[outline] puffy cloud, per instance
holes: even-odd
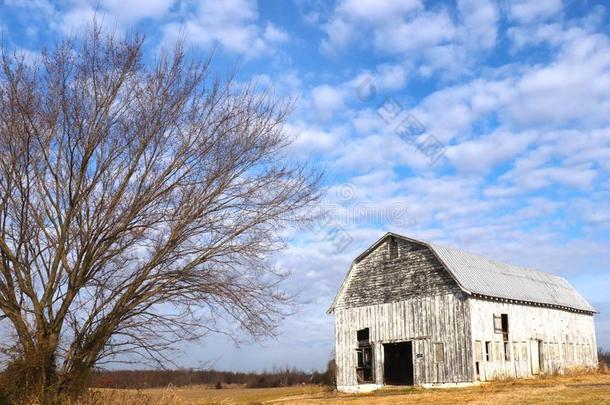
[[[360,26],[365,25],[379,28],[388,25],[400,24],[402,18],[423,6],[419,0],[409,0],[405,1],[397,0],[383,0],[379,1],[367,0],[362,1],[356,0],[343,0],[337,4],[336,8],[333,15],[325,26],[325,30],[328,36],[322,43],[322,50],[331,54],[351,43],[359,36]]]
[[[412,67],[406,63],[400,64],[389,64],[385,63],[377,66],[374,71],[366,71],[357,75],[357,76],[346,84],[350,89],[361,101],[365,101],[369,98],[375,97],[377,91],[395,91],[403,88],[407,82],[408,76]]]
[[[219,43],[224,51],[253,58],[271,54],[290,38],[288,32],[273,22],[260,23],[257,2],[253,0],[229,0],[221,2],[209,0],[196,1],[160,0],[74,0],[59,5],[43,0],[32,2],[25,2],[10,0],[9,5],[17,10],[27,10],[37,16],[42,15],[50,28],[64,34],[75,35],[93,24],[94,18],[107,31],[118,29],[119,34],[147,20],[155,20],[156,27],[162,36],[161,45],[173,44],[178,38],[185,38],[188,43],[211,49],[215,45]]]
[[[209,0],[205,0],[197,3],[194,13],[186,13],[184,23],[172,22],[164,26],[166,41],[174,41],[177,37],[184,35],[188,41],[205,48],[209,48],[218,43],[225,50],[231,53],[242,54],[252,58],[259,57],[273,52],[277,44],[285,42],[288,38],[288,34],[282,29],[268,22],[264,29],[257,23],[258,17],[258,10],[256,2],[249,0],[232,0],[220,2]]]
[[[421,0],[343,0],[337,7],[337,11],[341,16],[350,21],[361,21],[373,24],[384,25],[393,20],[399,19],[413,11],[423,8]]]
[[[607,37],[597,34],[590,35],[577,30],[562,51],[557,60],[546,66],[529,68],[517,84],[515,101],[509,106],[513,122],[522,125],[539,125],[547,123],[554,125],[566,125],[576,121],[593,125],[609,122],[610,118],[610,42]]]
[[[532,26],[516,26],[508,28],[507,35],[511,41],[514,48],[517,50],[521,49],[527,46],[545,44],[560,45],[562,42],[564,33],[560,23],[553,23],[549,24],[540,24]]]
[[[99,4],[99,6],[106,10],[111,14],[122,21],[129,23],[145,18],[160,18],[164,16],[175,2],[175,0],[103,0],[99,2],[93,2],[94,5]]]
[[[565,39],[552,59],[545,64],[511,66],[468,82],[444,87],[422,99],[413,112],[434,134],[447,143],[458,137],[469,137],[474,125],[482,126],[487,120],[492,125],[501,124],[513,130],[534,128],[543,129],[556,129],[570,127],[596,128],[610,123],[610,40],[605,35],[590,33],[576,27],[564,33]]]
[[[373,2],[366,1],[362,2],[345,0],[339,3],[330,17],[324,28],[327,35],[321,45],[322,51],[333,56],[355,42],[366,44],[382,55],[400,55],[410,60],[424,60],[424,66],[419,71],[426,76],[438,70],[447,70],[450,74],[461,73],[467,70],[480,52],[495,46],[498,15],[496,2],[486,1],[462,0],[458,2],[458,22],[452,16],[453,12],[444,6],[426,9],[420,1],[399,2],[395,1]]]
[[[506,183],[513,194],[523,193],[553,186],[554,187],[571,188],[590,192],[593,185],[599,177],[601,172],[609,172],[606,164],[607,158],[610,154],[610,129],[589,131],[577,130],[569,130],[550,132],[539,135],[535,146],[525,153],[514,160],[513,167],[500,177],[500,181]],[[496,195],[503,189],[492,189],[487,192]]]
[[[308,155],[312,153],[319,153],[332,154],[341,139],[345,136],[345,129],[340,127],[333,128],[329,130],[325,130],[319,127],[305,124],[302,120],[297,122],[287,124],[285,128],[287,132],[294,140],[289,149],[291,154],[299,156]]]
[[[288,33],[283,29],[272,24],[268,22],[263,33],[263,37],[266,42],[272,44],[278,43],[282,43],[288,41],[289,37]]]
[[[515,20],[522,23],[530,23],[548,18],[558,13],[562,10],[562,0],[515,0],[510,2],[510,17]]]
[[[463,25],[462,31],[466,41],[469,41],[473,47],[480,46],[487,48],[491,48],[495,46],[497,37],[497,26],[499,18],[499,12],[496,3],[491,1],[471,0],[458,0],[458,9]]]
[[[377,49],[383,52],[394,54],[404,54],[414,52],[419,52],[429,47],[445,43],[453,39],[456,34],[456,29],[446,10],[431,12],[424,12],[419,14],[413,19],[396,24],[388,24],[376,29],[374,35],[374,42]]]
[[[52,16],[50,22],[53,27],[68,35],[75,35],[93,24],[94,18],[99,23],[103,24],[103,28],[109,30],[116,28],[124,30],[145,19],[161,19],[167,15],[177,0],[105,0],[99,1],[83,0],[64,4],[64,7],[44,7],[48,14]]]
[[[312,101],[316,116],[323,120],[327,120],[331,118],[335,112],[343,107],[344,103],[344,93],[342,89],[327,85],[321,85],[313,88],[311,92]]]
[[[446,154],[452,165],[461,171],[470,172],[488,172],[498,165],[514,159],[519,154],[527,149],[529,145],[535,141],[536,137],[536,133],[509,133],[505,131],[497,131],[487,136],[479,137],[447,147]]]

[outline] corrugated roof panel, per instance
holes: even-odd
[[[495,297],[555,305],[581,310],[595,312],[594,308],[571,286],[567,280],[561,277],[528,268],[496,262],[486,258],[454,249],[432,244],[428,244],[456,279],[460,286],[468,292]]]
[[[571,285],[565,278],[536,270],[528,268],[496,262],[483,257],[455,249],[433,244],[392,233],[387,233],[370,247],[355,259],[354,264],[390,236],[399,238],[429,247],[450,272],[462,289],[469,293],[477,294],[492,297],[552,305],[590,312],[597,312]],[[349,274],[353,267],[353,263],[328,312],[332,312],[334,307],[348,282]]]

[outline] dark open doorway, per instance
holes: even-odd
[[[394,343],[384,344],[384,383],[390,385],[413,385],[414,381],[413,366],[413,357],[412,342],[402,342],[398,343]]]

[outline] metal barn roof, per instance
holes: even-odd
[[[430,249],[453,277],[462,290],[470,294],[536,304],[548,305],[592,313],[596,311],[574,288],[565,278],[551,274],[528,268],[493,261],[483,257],[452,248],[445,247],[410,238],[390,232],[386,234],[355,259],[335,299],[328,312],[332,312],[346,286],[354,264],[380,245],[387,237],[393,237],[426,246]]]
[[[528,268],[496,262],[489,259],[462,251],[433,244],[427,244],[446,267],[456,280],[462,289],[470,293],[500,298],[560,306],[584,311],[595,312],[594,308],[577,292],[565,278]]]

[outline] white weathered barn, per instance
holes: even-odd
[[[527,377],[541,373],[564,372],[573,368],[597,367],[597,352],[593,317],[595,310],[564,278],[535,270],[499,263],[468,253],[388,233],[355,259],[329,311],[335,316],[335,340],[338,389],[344,391],[361,391],[374,389],[384,385],[416,385],[457,384],[511,377]]]

